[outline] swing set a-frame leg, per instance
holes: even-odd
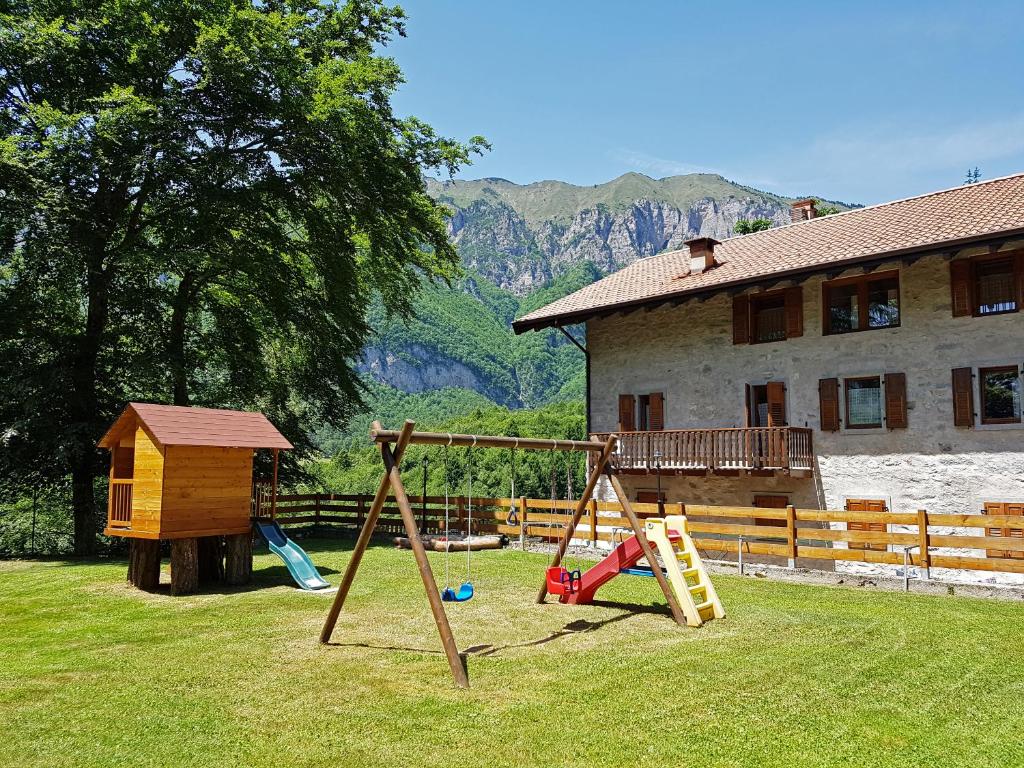
[[[560,565],[578,524],[591,499],[599,478],[604,471],[615,449],[617,437],[611,435],[607,440],[592,471],[582,494],[576,505],[573,515],[560,541],[550,567],[556,567]],[[543,603],[548,593],[546,578],[538,594],[536,603]]]
[[[332,605],[320,634],[320,642],[325,644],[329,642],[364,553],[372,537],[381,511],[386,501],[390,487],[389,473],[385,472],[381,479],[373,501],[364,521],[363,526]],[[414,422],[406,421],[395,444],[393,455],[396,462],[401,460],[412,434]],[[372,423],[375,430],[382,426],[376,421]]]
[[[405,421],[393,451],[389,443],[381,443],[381,453],[386,471],[383,477],[354,551],[338,594],[321,634],[321,642],[328,642],[332,633],[346,595],[370,538],[390,489],[393,493],[408,535],[430,606],[455,683],[462,688],[469,688],[468,673],[463,659],[459,654],[419,532],[415,516],[400,476],[399,462],[412,434],[415,422]],[[380,425],[374,422],[374,429],[380,429]]]

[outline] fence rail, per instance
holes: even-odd
[[[663,503],[633,503],[634,510],[641,517],[663,514],[685,514],[696,545],[706,553],[758,555],[815,561],[844,561],[1012,573],[1024,573],[1024,517],[1009,515],[930,514],[926,511],[877,513],[788,507],[783,509]],[[473,498],[471,511],[474,534],[505,534],[511,537],[559,538],[577,503],[571,500],[488,498]],[[372,495],[338,494],[292,494],[278,496],[277,521],[283,525],[337,525],[354,528],[361,526],[372,501]],[[631,533],[619,503],[590,500],[573,539],[578,543],[616,542]],[[445,532],[444,496],[408,497],[425,533],[440,534]],[[468,498],[449,497],[448,521],[452,534],[465,532],[470,511]],[[405,531],[398,508],[390,496],[376,528],[381,533],[401,534]],[[264,497],[255,513],[269,515],[269,499]],[[859,530],[866,523],[883,523],[885,530]],[[513,507],[517,524],[507,522]]]
[[[615,433],[619,438],[617,449],[612,459],[620,469],[652,469],[659,465],[662,470],[758,470],[776,469],[809,470],[813,468],[812,429],[793,427],[690,429]],[[611,433],[594,433],[595,437],[604,440]]]

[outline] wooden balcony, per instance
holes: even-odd
[[[107,528],[131,528],[131,519],[133,488],[133,479],[112,478],[109,482],[108,509],[108,515]]]
[[[809,474],[813,468],[812,430],[808,428],[788,427],[692,429],[617,433],[620,441],[613,462],[619,471],[630,473],[692,474],[698,475],[710,473],[731,475],[746,472],[761,474]],[[609,433],[595,433],[595,437],[606,439]]]

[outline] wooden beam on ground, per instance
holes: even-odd
[[[390,447],[386,444],[380,448],[390,480],[390,484],[402,517],[429,603],[455,683],[462,688],[469,688],[468,673],[463,659],[459,654],[423,544],[420,538],[415,515],[402,483],[398,463]]]
[[[328,643],[330,639],[363,555],[371,539],[380,513],[387,499],[390,483],[389,472],[385,472],[381,479],[370,509],[366,515],[356,544],[342,580],[319,637],[321,643]],[[398,463],[404,454],[414,427],[414,422],[406,421],[395,442],[393,458]],[[373,422],[373,429],[380,429],[380,422]]]
[[[615,449],[617,439],[616,435],[611,435],[603,442],[595,440],[590,442],[601,449],[601,453],[589,477],[583,492],[575,507],[574,513],[559,544],[552,562],[551,567],[558,567],[561,563],[576,528],[583,514],[587,509],[599,478],[604,471]],[[547,582],[545,576],[537,598],[537,603],[543,603],[547,595]]]
[[[681,626],[687,626],[686,618],[671,586],[657,562],[655,554],[646,538],[643,526],[637,517],[628,498],[618,478],[611,471],[608,476],[622,507],[624,516],[628,519],[643,553],[655,577],[665,596],[674,619]]]

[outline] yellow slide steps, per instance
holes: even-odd
[[[714,587],[688,532],[685,516],[678,515],[647,519],[645,525],[645,536],[655,546],[664,564],[667,576],[689,626],[698,627],[715,618],[723,618],[725,613]],[[680,538],[674,541],[669,538],[669,531],[680,534]],[[657,563],[649,565],[657,568]]]

